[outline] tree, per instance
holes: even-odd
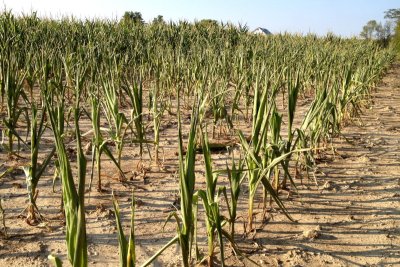
[[[375,33],[378,26],[378,24],[376,20],[371,20],[367,22],[367,23],[363,28],[362,33],[361,31],[360,36],[366,39],[371,39],[373,38]]]
[[[388,45],[391,38],[393,29],[393,25],[391,21],[386,21],[385,24],[380,23],[376,26],[375,31],[375,37],[382,45],[386,46]]]
[[[380,21],[379,23],[375,20],[371,20],[364,26],[360,36],[366,39],[374,39],[378,41],[381,45],[386,46],[392,43],[393,47],[400,53],[400,8],[396,9],[390,9],[384,12],[385,14],[384,18],[387,19],[383,25]]]
[[[393,48],[397,53],[400,57],[400,20],[398,20],[394,35],[392,39],[392,44]]]
[[[400,56],[400,8],[395,8],[397,9],[390,9],[386,11],[385,10],[385,14],[384,18],[389,20],[390,26],[390,37],[392,45],[395,50]]]
[[[140,12],[126,11],[123,16],[122,19],[122,21],[126,23],[130,22],[136,25],[140,25],[144,24],[144,19],[143,21],[142,14]]]
[[[218,21],[211,19],[202,19],[202,20],[198,22],[198,26],[199,25],[206,28],[215,28],[219,26],[219,25]]]
[[[152,23],[155,24],[163,24],[165,23],[164,19],[162,15],[159,15],[153,19]]]
[[[385,14],[384,18],[386,19],[390,19],[393,20],[397,23],[399,20],[400,22],[400,8],[396,9],[390,9],[386,11],[385,10]]]

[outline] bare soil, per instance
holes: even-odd
[[[239,246],[248,257],[262,266],[400,266],[400,65],[395,63],[374,92],[371,103],[361,116],[361,120],[355,120],[343,128],[342,136],[334,141],[335,154],[328,150],[325,157],[320,160],[316,174],[316,182],[312,179],[298,180],[299,195],[282,192],[282,197],[290,213],[297,222],[291,222],[274,206],[264,215],[258,207],[256,219],[256,231],[243,238],[244,223],[247,219],[247,186],[243,183],[236,237]],[[159,170],[146,154],[143,161],[144,171],[138,170],[139,158],[137,145],[125,147],[121,165],[130,181],[119,183],[117,169],[104,157],[102,175],[104,191],[100,193],[94,189],[86,195],[86,208],[89,266],[119,266],[117,233],[111,198],[112,190],[119,200],[124,227],[127,234],[129,230],[131,193],[134,188],[137,200],[135,225],[137,260],[140,265],[175,235],[177,226],[172,221],[163,226],[169,210],[179,194],[177,175],[177,123],[174,116],[162,123],[161,140],[163,168]],[[13,172],[0,179],[0,195],[4,200],[7,236],[0,236],[0,266],[49,266],[47,255],[56,253],[63,261],[65,266],[69,266],[66,256],[65,227],[60,207],[60,184],[57,180],[53,191],[53,181],[54,165],[50,166],[37,186],[40,191],[37,203],[46,221],[36,226],[30,226],[18,216],[27,204],[26,188],[24,174],[17,168],[27,163],[26,159],[8,159],[5,152],[1,152],[1,172],[11,166],[17,167]],[[155,266],[180,266],[179,247],[173,246],[165,251],[155,262]],[[197,160],[198,168],[196,188],[205,188],[203,156],[199,154]],[[239,260],[227,246],[226,253],[227,266],[250,266],[248,262]],[[228,157],[224,150],[213,154],[215,169],[223,168]],[[200,246],[206,246],[205,223],[202,219],[198,224],[200,228]],[[48,150],[53,142],[50,134],[43,139],[43,147]],[[190,119],[187,115],[183,120],[188,125]],[[226,184],[226,177],[221,176],[221,182]],[[97,181],[95,177],[93,187],[95,188]],[[246,128],[245,122],[240,128]]]

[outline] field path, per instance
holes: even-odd
[[[318,188],[311,181],[300,187],[301,197],[293,199],[286,204],[299,224],[290,223],[280,214],[270,217],[270,221],[256,234],[253,245],[254,249],[254,258],[262,265],[271,266],[400,266],[400,65],[395,63],[373,93],[372,103],[361,116],[362,124],[355,122],[343,128],[343,137],[334,143],[337,153],[336,157],[328,156],[319,165],[319,170],[317,174]]]

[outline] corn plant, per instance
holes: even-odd
[[[150,94],[150,98],[151,108],[153,116],[154,143],[154,160],[158,167],[162,164],[159,159],[159,141],[161,121],[164,112],[166,108],[166,104],[164,101],[164,97],[165,93],[161,89],[161,63],[160,59],[157,63],[156,76],[156,81],[152,91]]]
[[[55,141],[56,149],[59,165],[60,176],[62,181],[62,190],[66,221],[66,236],[68,255],[68,259],[73,266],[87,266],[87,249],[86,230],[84,200],[85,188],[86,160],[82,149],[81,138],[81,134],[79,128],[79,99],[82,91],[80,87],[81,83],[77,83],[76,92],[76,105],[74,109],[74,113],[75,131],[77,146],[78,178],[78,191],[75,185],[70,162],[67,153],[63,138],[64,130],[64,98],[59,99],[57,105],[53,97],[55,87],[47,80],[49,67],[46,63],[44,70],[43,94]],[[60,85],[63,92],[61,83],[54,83]]]
[[[77,136],[78,161],[78,192],[76,189],[74,184],[72,172],[69,161],[67,157],[64,145],[60,137],[55,136],[56,141],[57,153],[60,164],[60,176],[62,180],[63,191],[63,197],[66,219],[66,235],[69,260],[73,266],[87,266],[87,252],[86,229],[85,222],[84,199],[86,164],[86,160],[84,156],[80,139],[80,135],[78,121],[79,120],[78,109],[75,112],[75,124]],[[49,114],[53,127],[56,126],[55,115],[56,110],[52,110]],[[59,135],[59,131],[56,131],[55,135]]]
[[[110,132],[112,140],[115,142],[117,156],[116,158],[119,167],[121,163],[122,150],[124,146],[124,139],[126,131],[124,127],[127,127],[128,121],[125,115],[120,111],[118,102],[117,87],[117,81],[114,73],[107,75],[103,75],[101,78],[102,87],[104,95],[104,101],[100,102],[103,104],[104,111],[111,128]]]
[[[315,98],[311,104],[302,122],[300,129],[302,132],[306,132],[309,137],[310,141],[310,146],[316,148],[321,147],[320,143],[325,140],[329,140],[329,137],[332,136],[339,131],[337,121],[337,108],[331,100],[331,94],[334,92],[329,92],[326,87],[319,90],[317,90]]]
[[[5,237],[7,237],[7,231],[5,221],[5,212],[2,205],[3,203],[3,199],[0,198],[0,210],[1,222],[3,230],[2,231]]]
[[[196,195],[202,199],[204,210],[205,208],[207,233],[208,251],[207,258],[208,266],[214,266],[215,235],[216,237],[217,235],[220,248],[221,266],[224,266],[224,257],[223,234],[222,230],[223,220],[220,214],[220,210],[219,203],[209,200],[206,192],[202,190],[197,190]]]
[[[143,154],[143,144],[153,143],[146,139],[143,118],[143,94],[142,83],[137,84],[133,82],[129,81],[129,79],[125,79],[125,83],[123,87],[122,87],[129,98],[132,106],[131,114],[131,118],[128,124],[129,128],[132,124],[134,129],[133,132],[135,137],[131,141],[134,143],[139,143],[139,153],[140,159],[139,166],[142,160]]]
[[[275,105],[273,105],[271,113],[271,117],[269,121],[270,137],[270,142],[274,145],[280,148],[281,138],[282,140],[281,133],[282,119],[282,115],[278,113],[278,112]],[[276,192],[278,192],[279,188],[279,176],[280,172],[279,170],[279,166],[275,166],[273,170],[273,185]],[[269,161],[268,163],[273,159],[278,156],[279,156],[281,149],[276,150],[272,149],[273,150],[269,150],[265,151],[266,155],[266,160]]]
[[[202,135],[202,147],[205,166],[206,190],[198,190],[194,196],[193,202],[197,204],[199,197],[202,201],[205,213],[206,228],[207,234],[208,249],[206,258],[208,266],[214,266],[214,252],[216,239],[218,239],[220,254],[221,266],[225,266],[224,259],[224,245],[223,238],[227,239],[235,253],[240,256],[244,257],[247,261],[253,265],[257,265],[256,263],[243,255],[236,245],[234,237],[234,225],[236,218],[237,202],[239,197],[241,178],[242,176],[240,170],[236,170],[235,164],[233,163],[232,172],[228,172],[231,189],[231,203],[228,202],[227,198],[226,187],[219,187],[217,191],[218,172],[212,170],[212,162],[207,132]],[[228,207],[229,216],[230,220],[226,220],[220,213],[220,197],[223,193]],[[230,231],[223,230],[226,223],[230,223]],[[195,219],[197,222],[197,209],[195,209]],[[195,229],[195,234],[197,234],[197,225]],[[197,251],[197,240],[196,238],[196,253]]]
[[[241,143],[244,149],[246,157],[247,166],[251,166],[252,169],[249,169],[249,171],[253,171],[252,176],[255,172],[257,176],[253,176],[249,182],[249,218],[248,225],[250,230],[252,230],[254,197],[257,191],[259,184],[262,183],[265,189],[271,196],[278,206],[283,212],[287,218],[293,221],[293,219],[288,213],[283,203],[280,199],[277,193],[273,187],[267,179],[270,175],[273,168],[280,164],[289,156],[293,153],[302,151],[294,150],[289,152],[281,155],[271,160],[269,164],[265,166],[262,159],[257,159],[257,156],[252,149],[248,144],[242,134],[240,134]],[[278,149],[270,144],[268,147],[270,149]]]
[[[50,255],[49,254],[48,259],[54,267],[62,267],[62,262],[58,257],[53,255]]]
[[[17,64],[15,56],[12,51],[18,46],[20,39],[18,33],[18,24],[16,20],[10,11],[4,11],[0,17],[0,37],[2,41],[0,44],[0,85],[1,107],[0,105],[1,112],[3,112],[5,100],[10,97],[8,95],[13,95],[13,91],[10,91],[10,82],[12,83],[18,73],[18,66],[14,66]],[[14,82],[18,82],[18,80]]]
[[[115,198],[113,193],[113,202],[114,210],[116,221],[118,233],[119,248],[120,260],[120,267],[131,267],[135,266],[136,257],[135,250],[134,222],[135,202],[133,193],[132,192],[131,213],[131,227],[129,237],[129,241],[125,238],[122,226],[119,207],[118,202]]]
[[[202,190],[198,190],[196,193],[201,199],[205,210],[206,220],[207,235],[208,245],[208,253],[207,258],[208,266],[214,266],[215,235],[217,236],[219,241],[221,261],[221,266],[224,266],[224,257],[223,234],[222,230],[223,222],[222,216],[220,214],[220,208],[218,199],[218,195],[216,194],[216,190],[218,175],[212,172],[212,162],[207,134],[206,132],[202,137],[202,147],[205,164],[206,186],[206,191]]]
[[[39,222],[43,219],[36,204],[37,192],[37,187],[39,180],[54,154],[56,149],[54,147],[46,157],[42,164],[39,165],[38,159],[40,142],[43,134],[46,129],[46,126],[44,122],[46,114],[46,110],[43,106],[42,112],[40,118],[38,113],[38,109],[35,103],[31,103],[32,116],[30,130],[31,134],[30,147],[31,156],[30,165],[23,167],[24,172],[26,177],[28,196],[29,204],[27,208],[26,207],[27,213],[26,222],[31,225],[33,225]]]
[[[289,70],[287,87],[288,91],[288,103],[287,112],[288,112],[287,116],[288,120],[287,139],[283,145],[283,149],[280,150],[282,151],[280,154],[288,153],[296,148],[297,142],[297,138],[295,138],[295,134],[296,130],[293,130],[293,124],[298,97],[299,92],[301,89],[301,85],[299,80],[299,76],[298,72],[294,82],[293,81]],[[291,155],[284,160],[283,164],[281,164],[284,169],[284,178],[281,185],[282,189],[287,187],[287,179],[289,179],[292,185],[295,187],[295,185],[289,171],[289,166]],[[275,175],[277,183],[276,186],[276,190],[278,190],[278,177],[277,170]],[[278,144],[278,139],[274,138],[275,144]],[[280,132],[280,125],[279,130]]]
[[[178,110],[178,124],[179,158],[179,179],[180,197],[181,201],[180,206],[180,217],[176,211],[170,213],[167,219],[167,222],[171,217],[175,218],[177,225],[177,235],[144,264],[145,266],[149,264],[160,254],[167,248],[176,242],[178,242],[181,251],[182,265],[186,267],[190,266],[192,246],[194,240],[195,224],[194,203],[196,203],[195,198],[196,198],[194,189],[195,183],[195,167],[196,145],[196,135],[199,116],[198,117],[200,104],[198,103],[193,106],[192,117],[188,139],[186,154],[184,155],[182,135],[180,113],[180,111]],[[178,108],[179,109],[179,96],[178,98]]]
[[[231,117],[228,113],[228,109],[226,106],[226,98],[225,94],[226,94],[230,91],[223,91],[221,92],[217,91],[217,89],[218,85],[214,82],[211,87],[211,91],[212,89],[210,100],[212,109],[213,117],[213,126],[212,135],[214,139],[215,137],[215,128],[219,122],[220,125],[222,120],[225,120],[228,129],[232,129],[233,125]],[[220,129],[219,136],[221,133],[221,127]]]
[[[2,66],[1,67],[2,86],[5,90],[7,109],[6,118],[3,119],[3,123],[6,127],[4,135],[8,137],[8,142],[6,147],[10,155],[14,154],[14,139],[17,138],[19,144],[21,141],[24,145],[25,143],[17,131],[17,124],[19,120],[21,115],[25,115],[25,120],[28,121],[29,120],[28,111],[27,109],[19,105],[19,101],[22,100],[26,102],[29,102],[23,88],[23,82],[26,74],[21,74],[17,69],[16,63],[14,58],[10,58],[7,60],[1,62]]]
[[[253,218],[254,198],[259,184],[262,182],[264,189],[264,200],[267,192],[268,192],[278,205],[290,219],[291,219],[273,187],[269,181],[271,170],[279,164],[282,164],[282,160],[286,159],[292,152],[287,153],[273,158],[270,157],[280,153],[272,153],[267,151],[277,152],[278,148],[270,143],[267,138],[268,124],[268,120],[271,116],[271,113],[274,105],[269,102],[274,98],[269,96],[268,91],[265,87],[261,93],[256,85],[254,100],[253,111],[253,122],[251,140],[250,145],[247,141],[242,132],[239,131],[239,135],[240,141],[245,153],[245,159],[248,175],[249,196],[248,203],[248,226],[251,232],[253,228]],[[276,87],[272,91],[272,97],[277,92]]]
[[[91,101],[91,120],[93,132],[92,145],[92,157],[91,178],[89,188],[90,191],[93,178],[94,171],[94,165],[96,162],[96,167],[98,180],[97,189],[98,191],[102,191],[101,180],[101,156],[103,153],[107,155],[108,158],[112,160],[112,161],[118,169],[121,175],[124,177],[124,174],[120,166],[115,158],[112,153],[107,144],[107,140],[104,140],[103,136],[101,132],[102,128],[100,126],[100,107],[98,97],[96,94],[92,94],[90,99]]]
[[[259,141],[260,131],[266,131],[266,123],[269,116],[270,111],[267,105],[268,101],[268,97],[267,90],[263,90],[261,97],[259,91],[259,90],[256,86],[255,92],[253,110],[253,122],[251,140],[252,144],[254,148],[253,152],[255,158],[250,157],[250,154],[246,155],[245,159],[248,171],[249,192],[248,213],[248,225],[252,230],[253,217],[254,195],[257,189],[256,185],[260,178],[260,169],[256,167],[257,162],[261,160],[261,158],[259,154],[261,150],[261,141]],[[241,138],[242,146],[248,145],[242,133],[239,133],[239,137]]]
[[[181,249],[182,263],[183,266],[189,266],[191,259],[191,246],[193,238],[193,224],[194,226],[193,217],[192,204],[193,200],[195,181],[195,174],[196,134],[198,118],[197,114],[199,113],[197,104],[197,110],[194,106],[192,114],[193,114],[188,140],[187,148],[185,158],[183,155],[183,147],[180,117],[178,120],[178,127],[179,149],[179,183],[181,199],[181,225],[177,219],[177,222],[180,227],[178,234],[179,238],[179,244]]]
[[[229,217],[228,221],[230,228],[230,235],[234,241],[235,233],[235,223],[237,218],[237,214],[238,202],[240,194],[240,186],[244,177],[243,172],[243,161],[244,160],[240,159],[237,165],[233,157],[232,159],[231,169],[226,163],[226,171],[228,175],[229,184],[230,198],[230,202],[228,199],[226,187],[221,187],[218,193],[219,195],[223,194],[228,208],[228,213]]]

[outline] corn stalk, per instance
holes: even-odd
[[[31,135],[30,145],[31,159],[30,165],[23,167],[24,172],[26,177],[28,196],[29,203],[26,209],[28,213],[26,218],[26,222],[31,225],[34,225],[42,221],[43,219],[36,204],[36,199],[38,194],[37,187],[39,180],[48,164],[49,164],[55,152],[56,148],[54,147],[46,157],[42,164],[39,164],[38,159],[40,144],[42,136],[46,128],[44,121],[46,114],[46,110],[47,109],[43,108],[42,113],[39,120],[38,109],[36,104],[32,103],[31,108],[32,112],[32,116],[30,129]]]
[[[129,237],[129,241],[125,238],[122,226],[119,207],[118,202],[115,198],[114,193],[112,197],[113,201],[114,211],[116,220],[118,235],[119,246],[120,262],[120,267],[134,267],[136,259],[135,248],[134,224],[135,201],[133,193],[132,192],[131,213],[131,227]]]
[[[86,230],[84,200],[85,188],[86,160],[82,149],[81,138],[81,134],[79,128],[79,99],[82,91],[79,85],[83,85],[78,81],[76,91],[76,105],[74,109],[75,134],[76,138],[78,170],[78,189],[76,189],[72,172],[70,161],[68,157],[63,137],[64,131],[64,99],[56,103],[53,98],[54,93],[52,84],[47,81],[50,66],[46,65],[44,71],[43,95],[50,120],[55,141],[56,149],[59,165],[59,174],[61,178],[63,199],[66,221],[66,236],[68,255],[68,259],[73,266],[87,266],[87,249]]]

